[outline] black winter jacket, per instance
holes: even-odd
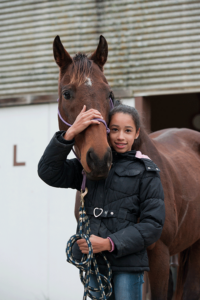
[[[105,251],[105,254],[110,262],[114,271],[136,272],[149,270],[148,258],[146,248],[158,240],[161,234],[165,217],[164,195],[158,168],[150,159],[140,159],[135,157],[136,151],[133,150],[122,154],[113,151],[113,164],[108,176],[105,180],[93,181],[87,179],[86,185],[88,189],[88,193],[85,198],[86,211],[90,220],[91,234],[105,238],[110,237],[113,241],[116,249],[112,252]],[[38,167],[38,173],[41,179],[49,185],[54,187],[71,188],[80,190],[82,179],[82,167],[80,163],[77,159],[65,159],[73,147],[74,141],[67,141],[62,138],[63,131],[59,131],[53,137],[40,160]],[[77,259],[81,259],[81,252],[75,242],[73,253]],[[97,254],[97,261],[100,266],[100,270],[104,268],[105,263],[101,256]],[[98,218],[93,215],[94,207],[96,216],[102,212],[96,208],[102,208],[103,212]],[[139,224],[137,221],[139,217]]]

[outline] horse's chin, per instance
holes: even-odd
[[[96,181],[99,180],[106,179],[108,175],[109,171],[108,169],[108,171],[102,174],[98,174],[100,173],[98,172],[93,171],[89,173],[85,172],[88,179]]]

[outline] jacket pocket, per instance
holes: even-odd
[[[114,174],[110,187],[113,190],[115,190],[124,194],[131,195],[138,194],[139,190],[139,183],[140,175],[141,171],[137,169],[126,169],[119,167],[118,166],[115,170]]]

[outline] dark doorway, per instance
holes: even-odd
[[[190,93],[192,94],[180,94],[164,95],[145,97],[150,103],[150,113],[151,117],[150,124],[151,132],[166,128],[174,128],[172,127],[181,128],[187,128],[196,130],[200,131],[200,94]]]

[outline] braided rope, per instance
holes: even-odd
[[[84,197],[87,193],[87,188],[85,188],[85,192],[83,194],[81,190],[81,200],[82,204],[79,210],[79,217],[78,234],[73,235],[69,240],[67,244],[66,249],[67,261],[72,264],[79,268],[80,279],[84,286],[84,291],[83,300],[87,300],[87,296],[95,300],[107,300],[111,296],[112,292],[112,287],[111,282],[112,272],[110,264],[106,257],[103,253],[98,253],[103,257],[106,262],[108,270],[107,277],[102,274],[100,274],[96,259],[93,253],[92,245],[89,239],[90,235],[90,228],[89,219],[86,213],[84,205]],[[89,254],[83,254],[81,262],[75,260],[72,253],[72,248],[74,244],[78,239],[85,239],[87,243],[89,250]],[[96,274],[97,280],[100,289],[89,286],[90,274]],[[100,298],[97,298],[88,291],[100,292],[101,294]],[[92,263],[94,267],[94,271],[91,271]],[[85,230],[86,234],[83,233],[83,227]],[[108,290],[107,295],[105,292],[106,288]],[[83,275],[85,271],[85,276]],[[104,283],[103,286],[102,279]]]

